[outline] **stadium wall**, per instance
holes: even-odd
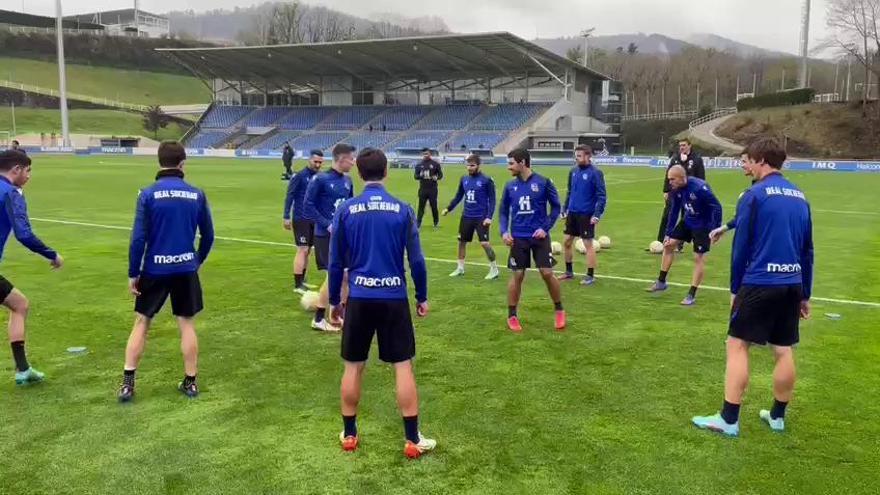
[[[843,160],[837,161],[791,160],[787,162],[784,169],[798,171],[852,172],[880,173],[880,161],[861,161]],[[99,147],[80,148],[66,147],[23,147],[29,154],[102,155],[156,156],[157,148]],[[238,150],[189,148],[185,151],[189,157],[280,159],[281,151],[259,150]],[[593,161],[597,164],[603,166],[666,168],[669,161],[667,157],[633,156],[620,156],[594,157]],[[733,158],[718,157],[716,158],[704,158],[705,168],[710,169],[741,169],[741,160]],[[532,160],[536,165],[569,166],[573,163],[573,160]],[[449,156],[441,155],[441,162],[449,164],[464,164],[464,158],[460,156]],[[506,164],[506,157],[495,157],[483,163],[501,165]],[[394,159],[397,155],[390,153],[389,158]]]

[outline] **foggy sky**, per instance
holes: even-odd
[[[354,15],[367,16],[373,13],[393,12],[410,17],[432,15],[442,17],[452,31],[463,33],[486,31],[510,31],[524,38],[571,36],[588,27],[596,27],[595,34],[657,33],[679,38],[695,33],[708,32],[764,48],[792,53],[798,53],[801,0],[481,0],[444,0],[437,2],[412,0],[304,0],[304,3],[324,5]],[[155,13],[186,9],[201,10],[253,5],[254,0],[140,0],[140,8]],[[65,15],[131,7],[134,0],[62,0]],[[4,8],[44,15],[54,15],[54,0],[1,0]],[[825,34],[825,10],[828,0],[812,0],[811,45],[815,46]]]

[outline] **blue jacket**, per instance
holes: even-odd
[[[414,214],[411,207],[392,196],[380,184],[369,184],[360,195],[341,204],[334,218],[332,235],[330,240],[329,281],[329,302],[333,305],[339,304],[344,270],[348,269],[349,294],[352,299],[407,299],[406,276],[404,264],[404,250],[408,258],[417,302],[427,301],[427,277],[426,264],[421,248]]]
[[[14,232],[15,237],[20,243],[33,252],[41,255],[49,260],[53,260],[57,257],[57,253],[44,244],[33,232],[29,220],[25,198],[19,189],[12,184],[4,177],[0,176],[0,201],[3,207],[3,214],[0,214],[0,259],[1,259],[10,233]]]
[[[492,178],[481,173],[472,176],[469,174],[462,177],[456,194],[449,204],[447,210],[451,212],[459,203],[464,197],[464,211],[461,217],[472,219],[491,219],[494,215],[496,204],[495,184]]]
[[[734,230],[736,227],[736,216],[734,216],[726,225],[727,230]],[[738,201],[748,192],[748,189],[739,194]],[[752,179],[752,183],[751,181],[752,187],[757,181]]]
[[[811,295],[813,272],[813,253],[812,228],[810,207],[803,193],[780,173],[773,173],[756,184],[741,197],[737,204],[736,227],[731,260],[731,293],[736,294],[742,285],[772,286],[802,284],[804,298],[809,299]]]
[[[561,207],[556,187],[550,180],[538,174],[533,172],[527,181],[516,178],[507,183],[503,192],[499,211],[500,217],[500,231],[502,236],[510,231],[513,238],[531,238],[536,230],[542,229],[549,234],[558,218],[560,213]],[[550,206],[550,212],[548,216],[547,209],[548,202]]]
[[[287,220],[291,218],[291,207],[293,210],[293,220],[300,220],[304,218],[304,200],[307,187],[309,183],[318,172],[307,166],[302,171],[297,172],[291,177],[289,181],[284,203],[283,219]]]
[[[710,230],[720,226],[722,222],[722,206],[706,182],[694,177],[688,177],[686,186],[680,189],[671,191],[671,205],[667,222],[666,235],[670,235],[674,229],[680,217],[681,208],[684,208],[684,224],[691,229],[703,229]]]
[[[157,177],[156,182],[141,191],[138,197],[129,251],[129,277],[134,278],[144,274],[158,276],[196,272],[207,257],[214,241],[214,231],[211,213],[204,193],[183,180],[183,173],[175,170],[162,170]],[[193,249],[197,228],[200,238],[197,253]]]
[[[585,166],[575,166],[570,170],[568,180],[568,190],[563,210],[569,213],[582,214],[601,218],[605,210],[607,198],[603,172],[594,165],[590,164]]]
[[[326,237],[330,235],[327,228],[331,226],[337,207],[345,200],[353,197],[353,185],[350,177],[333,169],[329,171],[317,174],[309,182],[306,190],[304,202],[304,219],[315,222],[315,237]]]

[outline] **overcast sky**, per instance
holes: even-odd
[[[682,38],[694,33],[708,32],[765,48],[794,53],[798,51],[801,0],[480,0],[444,0],[437,2],[410,0],[305,0],[304,3],[319,4],[363,17],[376,12],[393,12],[408,16],[436,15],[444,19],[452,31],[464,33],[484,31],[509,31],[527,39],[573,35],[587,27],[596,27],[596,34],[657,33]],[[140,0],[141,9],[160,14],[170,10],[229,8],[260,3],[252,0]],[[124,8],[133,5],[133,0],[62,0],[65,14],[70,14]],[[0,0],[3,7],[51,16],[54,11],[54,0]],[[825,11],[828,0],[812,0],[811,38],[814,42],[825,35]]]

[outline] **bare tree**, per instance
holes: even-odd
[[[827,15],[827,26],[832,33],[826,43],[839,49],[856,60],[863,66],[865,73],[865,80],[863,88],[863,114],[867,115],[867,106],[870,93],[870,87],[869,83],[872,73],[880,82],[880,33],[880,0],[830,0]],[[880,105],[878,105],[878,117],[880,117]]]

